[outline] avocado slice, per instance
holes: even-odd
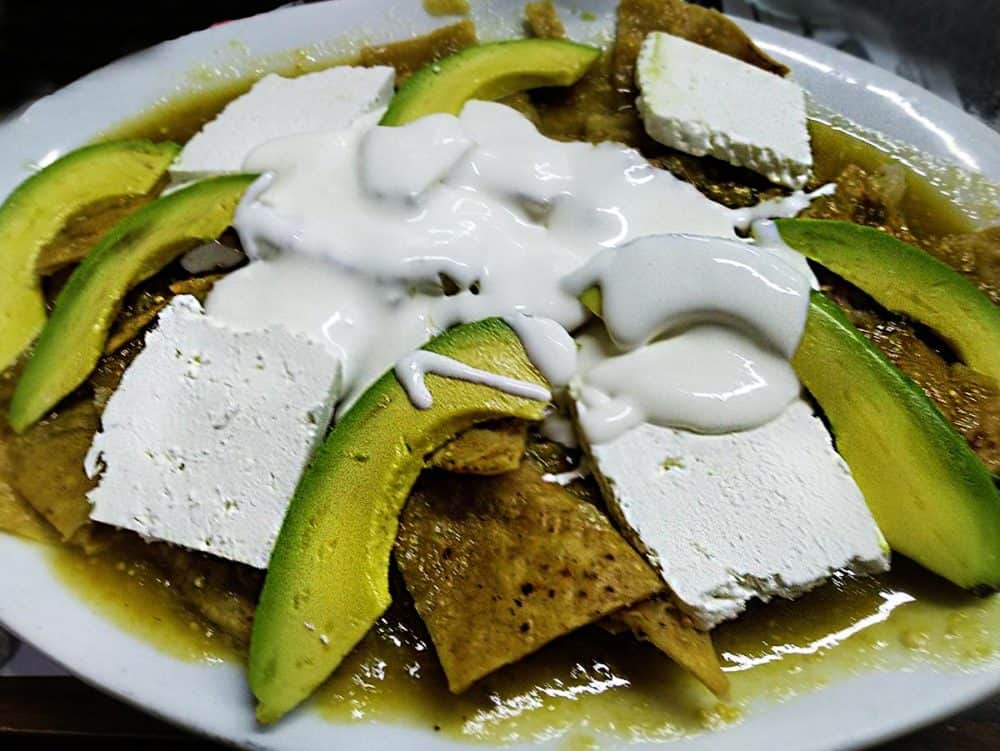
[[[849,467],[890,547],[963,588],[988,590],[1000,588],[1000,495],[990,475],[959,434],[913,381],[903,374],[850,323],[840,309],[819,292],[813,292],[803,340],[791,361],[802,382],[821,405],[832,427],[837,447]]]
[[[237,204],[255,175],[235,175],[208,179],[160,198],[117,224],[106,234],[73,273],[57,298],[54,309],[18,381],[10,404],[9,423],[16,432],[22,432],[49,411],[87,378],[103,352],[109,328],[125,294],[132,287],[151,276],[195,245],[216,238],[230,225]]]
[[[1000,309],[971,282],[946,264],[923,251],[879,230],[843,221],[811,219],[778,219],[776,224],[784,242],[810,259],[824,266],[869,294],[887,309],[904,314],[932,328],[950,344],[961,359],[973,369],[1000,380]]]
[[[147,194],[155,189],[181,147],[173,143],[156,143],[145,140],[121,140],[84,147],[62,157],[21,183],[0,207],[0,372],[9,367],[42,330],[46,319],[45,304],[36,270],[36,261],[41,250],[57,236],[70,218],[91,204],[121,196]]]
[[[274,722],[310,695],[368,631],[390,603],[388,584],[390,554],[396,537],[399,516],[413,484],[433,451],[459,432],[479,422],[503,417],[540,420],[547,405],[460,380],[430,376],[426,378],[435,400],[428,410],[415,409],[391,370],[371,386],[334,428],[301,478],[277,539],[254,620],[249,657],[249,683],[259,702],[257,717],[262,723]],[[489,371],[546,386],[546,382],[530,362],[515,332],[495,317],[459,327],[432,340],[425,348]]]
[[[476,45],[423,68],[408,79],[392,100],[380,124],[387,126],[402,125],[427,115],[437,113],[458,114],[469,99],[495,100],[525,89],[547,86],[569,86],[579,80],[601,54],[598,48],[558,39],[524,39]]]

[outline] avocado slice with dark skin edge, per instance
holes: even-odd
[[[180,148],[177,144],[144,140],[122,140],[83,147],[67,154],[22,182],[0,206],[0,372],[10,366],[38,335],[46,321],[45,302],[36,268],[37,256],[47,244],[57,237],[69,219],[92,204],[120,196],[147,194],[156,189]]]
[[[58,402],[84,382],[103,353],[110,326],[127,291],[153,275],[194,246],[216,238],[231,224],[236,206],[255,175],[233,175],[207,179],[160,198],[117,224],[106,234],[73,273],[57,298],[54,309],[19,378],[9,407],[9,423],[16,432],[21,433],[56,406]]]
[[[549,86],[570,86],[581,78],[601,54],[598,48],[563,40],[549,39],[524,39],[476,45],[463,50],[440,61],[426,66],[409,78],[395,95],[380,123],[385,126],[398,126],[434,113],[458,114],[466,102],[472,99],[496,100],[525,89]]]
[[[983,594],[1000,589],[1000,495],[994,478],[954,428],[917,384],[896,368],[845,316],[839,307],[821,293],[813,291],[805,329],[792,363],[797,375],[822,408],[832,428],[838,451],[847,463],[890,547],[961,587]],[[594,286],[581,294],[581,303],[600,317],[602,306],[600,289]]]
[[[459,432],[483,421],[501,418],[541,420],[547,404],[500,392],[487,386],[431,375],[426,379],[435,401],[428,410],[415,409],[391,369],[369,388],[332,430],[301,478],[272,553],[265,583],[254,619],[249,658],[249,684],[258,701],[257,718],[264,723],[274,722],[305,699],[319,686],[366,633],[391,602],[388,585],[390,558],[401,512],[411,488],[433,452]],[[461,326],[433,339],[425,348],[479,368],[545,386],[546,381],[530,362],[516,334],[502,320],[493,318]]]
[[[1000,309],[970,281],[946,264],[920,249],[879,230],[843,221],[814,219],[777,219],[776,225],[785,243],[811,260],[820,264],[870,295],[885,308],[917,320],[937,332],[971,368],[1000,381]]]
[[[848,321],[842,310],[820,293],[813,291],[804,336],[791,362],[801,381],[822,407],[832,428],[839,453],[844,457],[890,547],[961,587],[982,593],[1000,588],[1000,495],[992,478],[972,450],[916,383],[902,373]]]

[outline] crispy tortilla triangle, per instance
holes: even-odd
[[[612,632],[630,631],[636,638],[650,643],[699,680],[719,698],[728,696],[729,682],[721,667],[709,633],[696,629],[690,619],[679,608],[671,595],[663,594],[610,615],[604,625]]]
[[[84,457],[98,426],[98,412],[89,400],[83,400],[62,409],[56,414],[38,423],[21,435],[11,437],[7,445],[12,487],[68,542],[91,526],[89,518],[90,504],[85,495],[95,484],[82,471]],[[77,471],[59,471],[53,464],[53,456],[59,456],[58,467],[81,468]]]
[[[484,676],[531,653],[552,640],[661,591],[664,583],[595,507],[577,498],[558,485],[544,482],[538,466],[526,461],[518,470],[493,477],[460,476],[427,471],[419,481],[402,516],[396,547],[397,561],[417,609],[428,627],[452,691],[459,693]]]
[[[463,474],[492,475],[505,473],[518,468],[525,451],[527,438],[527,422],[511,419],[493,421],[475,426],[457,436],[435,452],[429,461],[432,467]]]

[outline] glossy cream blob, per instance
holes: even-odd
[[[265,143],[250,154],[244,169],[264,174],[242,201],[234,223],[253,262],[220,282],[207,300],[208,312],[240,327],[279,323],[324,342],[343,362],[345,386],[340,413],[385,370],[393,366],[417,406],[428,406],[422,373],[431,372],[483,382],[522,394],[526,385],[411,354],[431,337],[461,323],[501,315],[518,333],[531,360],[556,389],[577,376],[576,345],[568,334],[590,318],[572,282],[595,256],[606,260],[620,246],[637,238],[684,232],[718,239],[721,254],[734,263],[701,283],[689,284],[707,270],[702,255],[673,252],[670,268],[659,263],[654,271],[674,278],[673,287],[687,294],[651,310],[657,330],[697,322],[726,295],[732,303],[726,323],[742,322],[776,340],[778,351],[786,354],[799,333],[793,320],[768,317],[769,302],[777,293],[760,280],[787,287],[795,272],[779,273],[783,266],[767,251],[757,252],[735,236],[736,215],[665,171],[652,166],[634,150],[615,144],[564,143],[545,138],[517,111],[499,104],[471,101],[458,116],[433,115],[401,127],[378,126],[379,112],[364,116],[344,131],[298,135]],[[643,273],[632,278],[635,297],[646,299],[663,284]],[[635,345],[646,343],[642,323],[624,339]],[[721,354],[705,361],[714,369],[730,362]],[[740,374],[730,385],[747,373],[745,364],[724,366]],[[760,363],[768,388],[776,378]],[[644,410],[653,418],[673,419],[655,410]],[[716,417],[716,430],[735,422]],[[623,381],[620,398],[632,388]]]
[[[614,250],[604,251],[564,280],[564,287],[578,294],[593,287],[601,289],[602,313],[608,334],[620,353],[603,357],[584,373],[577,390],[580,423],[590,443],[604,443],[645,422],[703,432],[732,432],[757,426],[776,418],[799,393],[799,383],[788,361],[799,344],[808,310],[809,280],[775,254],[742,242],[701,236],[669,235],[643,237]]]
[[[594,444],[609,442],[628,430],[646,422],[707,433],[736,432],[761,425],[779,416],[798,395],[800,387],[794,371],[782,355],[731,327],[708,324],[689,328],[683,334],[655,342],[626,353],[608,358],[584,375],[578,390],[579,422],[589,441]]]
[[[602,317],[614,341],[623,349],[634,349],[658,335],[698,322],[711,320],[751,329],[788,358],[796,351],[804,324],[810,286],[802,274],[767,249],[734,240],[712,237],[676,234],[645,236],[618,248],[602,251],[564,280],[563,287],[576,296],[595,286],[602,292]]]

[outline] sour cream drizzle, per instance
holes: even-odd
[[[264,143],[247,158],[245,169],[265,174],[246,195],[236,214],[235,225],[251,258],[256,260],[222,280],[206,301],[207,312],[243,327],[278,323],[322,341],[343,360],[347,406],[389,366],[419,408],[431,404],[423,379],[426,372],[488,384],[529,398],[549,398],[539,386],[483,372],[429,352],[413,352],[427,340],[454,325],[502,315],[520,337],[532,362],[556,389],[579,377],[575,343],[567,333],[581,326],[590,316],[576,298],[587,280],[609,286],[607,300],[619,344],[634,349],[590,372],[591,386],[612,401],[651,391],[625,359],[632,355],[659,373],[692,384],[708,366],[713,394],[765,392],[784,377],[771,367],[771,356],[782,363],[801,334],[802,319],[780,300],[797,297],[802,276],[768,250],[759,250],[735,238],[736,215],[631,150],[614,144],[559,143],[539,135],[532,124],[515,110],[493,103],[470,101],[459,116],[434,115],[395,129],[377,126],[380,111],[359,119],[345,131],[305,134]],[[766,419],[772,410],[744,411],[735,419],[737,396],[714,399],[720,405],[700,421],[676,416],[699,410],[704,397],[693,388],[676,392],[675,407],[639,409],[632,399],[632,414],[674,425],[678,421],[709,431]],[[661,249],[663,258],[629,276],[614,271],[620,246],[640,237],[686,232],[703,237],[641,241],[650,259]],[[679,331],[707,317],[738,326],[708,335]],[[654,331],[679,333],[673,345],[644,347]],[[678,245],[705,247],[705,252],[685,252]],[[620,379],[615,389],[601,374]],[[631,308],[616,300],[633,297]],[[743,332],[750,331],[761,338],[759,343]]]
[[[551,397],[551,391],[539,385],[475,368],[449,357],[437,353],[424,350],[417,350],[397,360],[394,370],[397,378],[403,386],[414,406],[420,409],[429,409],[433,403],[432,395],[425,382],[425,376],[430,373],[442,376],[490,386],[502,391],[527,398],[547,402]]]
[[[836,183],[828,183],[809,193],[798,189],[787,196],[764,201],[756,205],[732,210],[733,222],[738,229],[745,230],[751,227],[753,223],[759,220],[794,217],[807,208],[816,198],[832,195],[836,192]]]

